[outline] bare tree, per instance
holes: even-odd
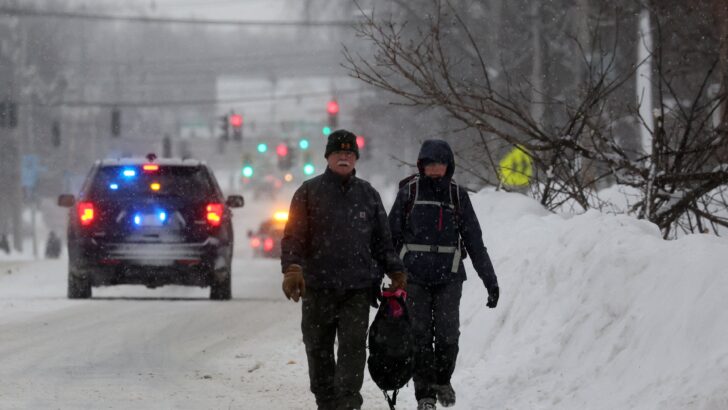
[[[544,13],[553,12],[553,23],[531,33],[532,48],[518,51],[533,57],[531,75],[513,74],[513,63],[485,51],[489,44],[473,31],[473,21],[466,20],[470,9],[459,9],[448,1],[431,0],[420,25],[407,27],[407,21],[379,20],[369,13],[359,28],[359,35],[373,44],[376,53],[369,59],[344,51],[351,76],[398,96],[399,103],[442,109],[475,135],[481,146],[485,165],[495,176],[501,171],[494,160],[493,143],[508,147],[522,147],[531,155],[536,171],[532,191],[543,204],[551,209],[573,204],[584,210],[605,205],[595,186],[611,180],[635,188],[641,193],[629,211],[658,225],[666,237],[675,233],[677,228],[690,232],[706,230],[706,222],[714,228],[728,224],[716,211],[725,205],[723,191],[728,180],[725,166],[720,164],[716,148],[726,145],[725,134],[713,128],[712,119],[725,101],[725,93],[712,91],[711,84],[719,77],[717,52],[710,70],[690,70],[688,81],[676,86],[675,65],[662,47],[667,41],[659,28],[663,25],[659,7],[651,9],[657,18],[657,48],[651,52],[658,62],[655,68],[657,100],[656,121],[651,152],[643,153],[621,135],[617,124],[625,117],[645,121],[639,115],[639,104],[624,99],[638,64],[625,64],[624,55],[633,55],[635,39],[619,23],[628,19],[640,5],[590,7],[587,1],[580,1],[577,13],[571,15],[548,10],[542,5],[530,15],[521,16],[532,27],[540,27]],[[569,6],[568,1],[551,3],[554,8]],[[578,22],[585,16],[589,16],[589,23]],[[553,41],[539,40],[546,35]]]

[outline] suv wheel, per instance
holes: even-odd
[[[213,276],[212,282],[210,288],[210,300],[230,300],[232,296],[231,287],[231,271],[229,266],[217,274]],[[222,281],[216,277],[220,274],[223,276]]]
[[[75,274],[72,270],[69,269],[68,278],[68,288],[67,295],[69,299],[86,299],[92,297],[92,291],[90,281],[86,278],[81,278]]]

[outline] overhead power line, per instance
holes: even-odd
[[[85,13],[66,11],[54,11],[27,9],[4,6],[0,6],[0,16],[54,18],[105,21],[121,21],[135,23],[172,24],[219,26],[258,27],[275,27],[279,28],[294,27],[353,27],[357,21],[336,20],[328,21],[304,21],[268,20],[237,20],[215,19],[198,19],[167,17],[134,16],[126,15],[117,15],[94,13]]]

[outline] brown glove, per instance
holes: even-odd
[[[393,272],[388,274],[391,281],[390,289],[396,290],[397,289],[401,289],[406,290],[407,282],[407,276],[406,272],[398,271],[400,272]]]
[[[301,265],[293,264],[286,269],[282,285],[283,292],[289,300],[293,299],[294,302],[298,302],[300,297],[305,296],[305,284]]]

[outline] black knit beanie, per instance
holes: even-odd
[[[360,156],[356,139],[356,135],[344,129],[340,129],[333,132],[328,136],[328,140],[325,151],[325,157],[327,158],[332,152],[339,151],[349,151],[354,153],[358,160]]]

